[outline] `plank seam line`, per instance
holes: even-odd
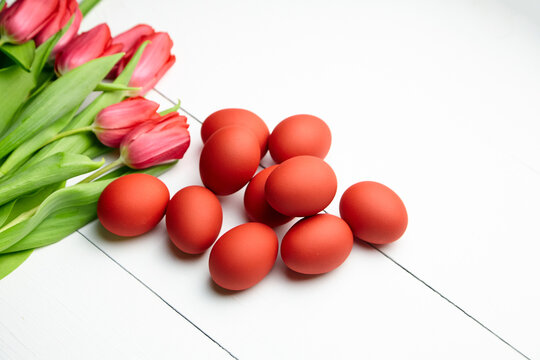
[[[440,292],[406,268],[379,248],[370,243],[364,242],[376,250],[382,255],[392,262],[411,276],[446,301],[479,325],[501,341],[526,359],[531,360],[530,358],[523,353],[477,319]],[[177,104],[170,98],[156,88],[152,89],[160,95],[169,102],[173,104]],[[199,120],[199,119],[182,107],[180,107],[183,111],[199,123],[202,124],[203,122]],[[263,169],[266,168],[262,165],[258,165]],[[328,213],[324,209],[323,212]]]
[[[363,242],[370,246],[403,270],[415,279],[453,306],[461,312],[479,325],[497,338],[526,359],[531,360],[531,359],[496,333],[474,317],[462,308],[440,292],[431,286],[423,280],[399,263],[387,254],[374,245],[366,242]]]
[[[235,356],[227,349],[198,326],[168,302],[154,290],[131,272],[125,267],[117,261],[110,255],[97,245],[84,234],[77,230],[77,234],[78,233],[112,261],[123,270],[129,274],[133,278],[158,298],[170,308],[183,318],[200,332],[223,350],[228,353],[231,357],[238,360],[239,359]]]

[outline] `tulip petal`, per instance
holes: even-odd
[[[147,161],[140,163],[136,164],[135,168],[143,169],[173,160],[182,159],[190,144],[190,136],[188,131],[186,130],[181,133],[177,133],[174,137],[171,136],[170,140],[165,142],[161,144],[162,151],[158,153],[154,153],[145,160]]]
[[[127,165],[133,168],[144,168],[168,161],[182,158],[190,143],[190,136],[182,117],[175,112],[163,117],[164,120],[157,123],[146,122],[140,125],[127,135],[122,142],[120,146],[122,158]]]
[[[105,131],[101,129],[96,129],[94,132],[101,143],[106,146],[113,148],[118,148],[123,138],[133,129],[129,128],[124,128],[122,129],[110,129]]]
[[[114,44],[112,45],[111,45],[107,48],[104,51],[101,56],[107,56],[122,52],[122,45],[120,44]]]
[[[131,128],[151,118],[155,114],[159,107],[159,104],[141,97],[135,97],[107,107],[98,114],[95,121],[95,126],[104,130],[111,129]]]
[[[141,123],[149,121],[159,122],[160,118],[157,112],[159,104],[141,97],[135,97],[107,107],[98,114],[94,123],[94,131],[99,140],[105,145],[111,147],[119,147],[124,137]]]
[[[23,43],[33,38],[55,15],[55,11],[59,5],[59,0],[19,0],[1,13],[0,24],[0,34],[19,43]]]
[[[139,24],[124,32],[116,36],[112,40],[112,44],[122,44],[122,51],[127,53],[130,49],[134,48],[139,41],[141,37],[150,35],[154,33],[154,29],[150,26],[145,24]]]
[[[182,158],[190,143],[190,139],[189,132],[184,128],[179,128],[175,129],[171,129],[157,133],[154,132],[142,134],[138,137],[138,141],[131,144],[129,148],[129,162],[125,162],[129,167],[140,169],[156,165],[168,161]]]
[[[105,51],[109,49],[111,39],[110,30],[107,24],[100,24],[90,30],[75,37],[70,43],[66,45],[62,52],[56,57],[55,69],[58,74],[65,74],[66,72],[97,58],[102,57]]]
[[[161,79],[165,74],[174,64],[176,60],[175,56],[171,56],[167,62],[162,66],[154,76],[153,78],[147,81],[145,85],[141,89],[139,92],[139,95],[146,95]]]
[[[154,34],[155,30],[150,26],[146,24],[139,24],[124,32],[116,36],[112,40],[112,45],[121,44],[123,49],[121,51],[127,53],[124,57],[115,67],[108,76],[108,78],[113,79],[117,77],[123,70],[138,48],[142,42],[140,41],[142,37]]]
[[[150,43],[143,54],[131,79],[130,86],[138,87],[142,88],[140,95],[146,94],[161,78],[175,62],[175,57],[171,55],[171,51],[173,43],[169,35],[163,32],[159,32],[152,35],[143,37],[140,41],[150,41]]]
[[[70,15],[68,10],[67,1],[69,0],[59,0],[58,6],[54,14],[51,18],[45,25],[41,31],[33,38],[36,43],[37,47],[44,42],[50,37],[60,30],[66,23],[62,24],[67,14],[68,21]]]
[[[34,39],[38,46],[47,40],[63,28],[73,17],[73,20],[69,28],[54,47],[53,54],[54,55],[62,51],[65,46],[77,35],[82,19],[82,14],[76,0],[61,0],[56,14],[36,36]]]
[[[187,117],[182,115],[179,115],[178,112],[174,111],[163,116],[161,120],[161,122],[164,122],[171,119],[175,119],[176,121],[180,122],[185,125],[186,128],[190,127],[189,126],[187,123]]]

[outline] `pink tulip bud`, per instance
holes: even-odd
[[[171,53],[173,44],[172,40],[168,34],[164,32],[160,32],[147,36],[141,37],[141,43],[148,40],[150,43],[144,51],[138,64],[130,81],[130,86],[142,88],[139,94],[145,94],[154,87],[157,83],[173,65],[176,59]]]
[[[22,43],[26,42],[33,38],[37,33],[41,31],[44,27],[56,14],[59,4],[59,0],[18,0],[9,7],[3,10],[0,14],[0,36],[7,39],[7,42]]]
[[[107,24],[101,24],[79,35],[67,44],[61,52],[57,55],[55,65],[55,71],[60,75],[65,73],[94,59],[120,52],[121,45],[112,45],[110,30]]]
[[[73,16],[73,20],[68,30],[56,44],[53,50],[53,55],[59,52],[77,35],[82,19],[82,14],[79,8],[76,0],[60,0],[57,12],[54,16],[37,35],[34,39],[38,47],[63,28],[70,20]]]
[[[124,32],[116,36],[112,40],[112,44],[122,44],[122,52],[131,54],[123,57],[115,66],[111,71],[107,77],[111,79],[115,79],[121,72],[125,67],[131,58],[133,54],[132,50],[136,45],[140,47],[140,41],[141,37],[153,34],[155,33],[154,29],[150,26],[145,24],[139,24]]]
[[[151,35],[155,33],[154,29],[150,26],[145,24],[139,24],[124,32],[116,36],[112,40],[112,44],[122,44],[122,51],[127,53],[130,50],[137,44],[138,44],[141,37]]]
[[[135,169],[143,169],[169,161],[182,158],[190,144],[190,136],[188,130],[187,120],[185,116],[180,116],[176,111],[165,116],[158,122],[146,122],[141,124],[133,130],[125,137],[120,146],[121,157],[126,165]]]
[[[104,145],[115,148],[119,147],[124,137],[138,125],[146,121],[152,120],[157,121],[161,117],[155,112],[159,109],[159,104],[141,97],[135,97],[107,107],[99,112],[94,122],[93,130],[98,138]]]
[[[131,78],[129,85],[133,87],[141,87],[139,95],[144,95],[155,86],[155,85],[172,66],[175,62],[175,56],[171,54],[173,43],[169,35],[164,32],[159,32],[141,36],[137,39],[139,40],[133,43],[120,63],[116,73],[119,74],[127,64],[142,43],[146,41],[151,41],[145,49],[141,57]],[[131,29],[133,37],[139,32],[148,31],[148,28],[139,28],[135,30]],[[133,38],[128,38],[132,42]],[[129,43],[125,40],[124,44]]]

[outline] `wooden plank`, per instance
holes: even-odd
[[[27,359],[31,358],[48,359],[146,359],[209,358],[228,359],[230,355],[145,288],[80,235],[76,233],[56,244],[34,252],[30,259],[14,272],[0,282],[0,359]]]

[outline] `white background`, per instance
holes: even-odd
[[[399,242],[375,249],[357,241],[347,262],[333,273],[311,278],[293,274],[279,260],[267,278],[249,291],[231,293],[215,287],[208,276],[207,254],[194,257],[180,254],[169,245],[164,224],[139,239],[119,239],[106,232],[96,221],[55,245],[35,252],[24,265],[0,282],[0,359],[163,359],[196,358],[289,359],[363,358],[374,359],[501,359],[540,358],[539,262],[540,180],[540,3],[533,0],[489,0],[267,1],[181,1],[103,0],[82,24],[84,29],[105,21],[115,34],[143,21],[172,35],[178,62],[148,97],[167,107],[179,97],[188,113],[193,144],[176,168],[161,177],[173,193],[186,185],[199,184],[198,162],[201,146],[199,120],[224,107],[243,107],[258,113],[272,129],[284,117],[308,112],[324,119],[333,131],[333,146],[326,160],[334,168],[339,180],[338,194],[327,211],[336,214],[340,196],[347,187],[361,180],[376,180],[393,188],[407,204],[410,222],[405,236]],[[223,232],[245,221],[241,192],[222,199],[225,215]],[[290,224],[277,230],[281,237]]]

